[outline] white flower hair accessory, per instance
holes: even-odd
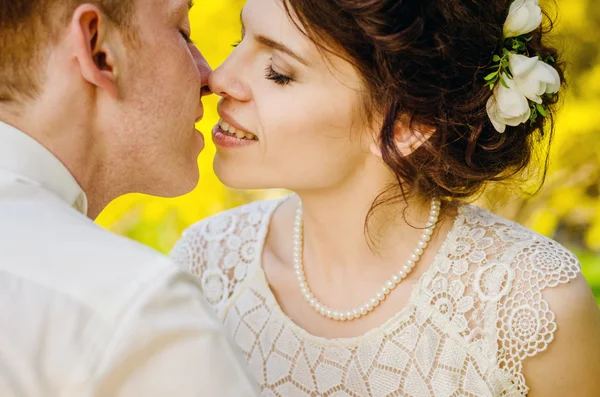
[[[556,61],[551,57],[542,60],[540,55],[530,56],[526,43],[534,38],[527,35],[539,27],[542,21],[542,12],[537,0],[515,0],[510,6],[508,16],[503,28],[503,38],[502,55],[494,55],[493,60],[494,64],[490,68],[494,70],[485,77],[486,83],[494,93],[487,102],[486,111],[495,129],[500,133],[505,132],[506,126],[517,126],[528,121],[534,123],[539,116],[544,117],[549,113],[542,98],[554,96],[559,90],[561,83],[560,77],[556,69],[549,64]]]

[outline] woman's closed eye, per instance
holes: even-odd
[[[272,64],[268,65],[265,71],[267,79],[273,81],[277,84],[283,86],[288,85],[293,82],[293,78],[279,73],[274,70]]]

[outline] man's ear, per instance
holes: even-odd
[[[118,75],[117,60],[118,53],[117,49],[118,43],[109,41],[119,39],[121,35],[109,34],[109,29],[115,29],[107,20],[99,8],[91,4],[85,4],[80,6],[75,10],[69,28],[71,37],[75,39],[75,56],[80,68],[82,76],[87,82],[109,93],[112,97],[117,98],[118,94],[117,73]]]
[[[407,157],[425,143],[436,132],[435,128],[428,126],[414,124],[411,126],[410,120],[406,117],[401,117],[396,123],[394,130],[394,140],[397,150],[402,156]],[[374,155],[381,158],[382,157],[381,144],[379,141],[379,137],[377,137],[375,142],[371,143],[370,150]]]

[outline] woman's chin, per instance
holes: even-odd
[[[252,175],[247,172],[237,170],[224,167],[219,167],[215,162],[215,169],[214,167],[215,174],[221,183],[229,188],[239,190],[253,190],[270,188],[261,183],[265,181],[259,181],[256,175]]]

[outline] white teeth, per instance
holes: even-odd
[[[250,133],[239,130],[232,126],[228,124],[228,123],[221,119],[218,124],[223,132],[227,135],[232,136],[234,136],[240,139],[257,140],[256,136]]]

